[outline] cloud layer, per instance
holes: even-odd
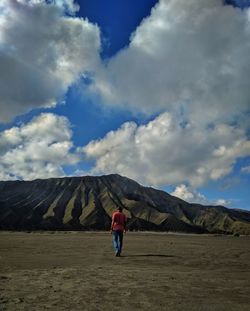
[[[105,104],[124,105],[132,110],[154,113],[165,111],[177,111],[198,122],[215,122],[219,120],[228,121],[249,110],[250,89],[248,83],[250,67],[245,65],[250,62],[250,10],[241,10],[225,4],[220,0],[162,0],[153,8],[150,16],[144,19],[132,35],[130,44],[107,62],[101,64],[99,57],[101,46],[99,28],[86,20],[69,16],[77,11],[78,7],[73,0],[58,0],[54,1],[36,0],[2,0],[0,6],[0,91],[1,95],[0,104],[1,109],[0,122],[5,122],[18,115],[38,107],[47,107],[55,105],[66,92],[69,86],[82,75],[92,71],[92,82],[87,87],[96,100],[97,95]],[[84,90],[86,96],[86,84]]]
[[[151,115],[158,112],[159,116],[145,125],[138,125],[132,122],[125,123],[118,129],[109,133],[102,139],[90,142],[83,150],[87,157],[96,161],[93,173],[107,173],[116,172],[130,177],[146,184],[157,186],[174,184],[185,199],[187,195],[192,195],[191,199],[204,204],[219,204],[226,201],[210,202],[189,186],[195,187],[205,185],[208,181],[220,179],[231,173],[237,160],[250,155],[249,128],[249,120],[246,116],[250,109],[250,90],[249,85],[250,67],[245,64],[250,63],[250,10],[241,10],[225,4],[220,0],[160,0],[151,13],[132,34],[130,44],[113,57],[96,72],[95,80],[90,86],[91,94],[98,94],[101,101],[107,104],[125,106],[135,112],[141,111]]]
[[[245,64],[250,64],[250,11],[237,9],[228,5],[224,5],[222,0],[160,0],[158,5],[152,10],[150,17],[144,19],[131,37],[130,45],[121,51],[109,61],[97,75],[96,80],[92,87],[92,91],[99,94],[101,99],[107,103],[122,104],[134,109],[150,113],[165,110],[171,111],[180,110],[189,118],[201,122],[227,120],[249,109],[250,90],[249,85],[250,67]]]
[[[235,126],[231,126],[224,124],[208,127],[203,127],[193,123],[186,123],[184,124],[169,113],[163,113],[156,118],[145,125],[138,125],[132,122],[125,123],[118,130],[109,132],[103,139],[91,142],[82,149],[88,158],[96,160],[96,165],[93,171],[95,173],[109,173],[116,172],[147,184],[157,186],[161,185],[185,183],[195,186],[200,186],[205,184],[210,180],[218,180],[231,172],[237,159],[241,157],[245,157],[250,155],[250,142],[245,135],[243,130]]]
[[[42,114],[28,123],[11,128],[0,133],[0,179],[27,179],[52,177],[65,175],[63,167],[73,165],[87,158],[96,162],[91,173],[120,173],[143,183],[156,186],[177,185],[174,193],[185,200],[207,204],[207,199],[193,188],[224,177],[232,171],[237,159],[250,156],[250,143],[247,134],[249,119],[243,115],[249,108],[250,90],[249,86],[250,66],[250,10],[240,10],[231,6],[225,6],[221,0],[160,0],[151,13],[132,34],[130,44],[112,58],[101,63],[99,56],[101,47],[99,27],[73,15],[79,9],[73,0],[0,0],[0,105],[1,109],[0,122],[6,122],[16,116],[35,108],[53,106],[63,97],[69,86],[81,76],[91,73],[91,79],[83,79],[87,82],[83,89],[96,100],[96,95],[105,104],[127,107],[135,112],[145,112],[152,116],[158,113],[158,117],[143,125],[130,122],[123,124],[120,128],[108,133],[101,139],[78,148],[84,155],[81,160],[73,150],[72,134],[69,122],[66,118],[51,114]],[[240,172],[247,174],[250,170],[249,166],[244,166]]]
[[[30,179],[64,176],[63,165],[71,165],[75,163],[80,159],[70,151],[73,146],[71,139],[72,133],[67,118],[49,113],[44,113],[35,118],[28,123],[17,127],[13,127],[0,133],[0,180],[17,179]]]
[[[0,4],[0,66],[1,70],[0,79],[0,105],[1,109],[0,122],[6,122],[17,115],[24,113],[35,108],[53,106],[65,93],[70,85],[78,79],[84,72],[93,70],[99,61],[100,37],[98,27],[83,19],[64,15],[64,11],[72,14],[77,10],[77,6],[70,0],[57,0],[50,3],[44,0],[2,0]]]

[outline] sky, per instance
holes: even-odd
[[[0,0],[0,180],[29,180],[54,177],[96,175],[116,173],[131,178],[144,185],[164,190],[189,202],[250,210],[250,86],[250,1],[244,0],[75,0]]]

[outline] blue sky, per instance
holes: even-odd
[[[250,167],[250,124],[249,120],[250,104],[249,77],[250,49],[248,44],[250,37],[250,1],[230,0],[226,1],[192,0],[136,0],[86,0],[82,1],[64,0],[3,0],[0,5],[0,95],[0,180],[29,179],[63,176],[95,175],[117,173],[132,178],[145,185],[163,189],[188,201],[211,205],[220,204],[232,208],[250,209],[249,201]]]

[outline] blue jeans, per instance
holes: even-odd
[[[113,244],[116,254],[119,254],[120,255],[122,251],[123,241],[123,231],[113,231],[112,234],[113,240]]]

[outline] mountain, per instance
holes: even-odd
[[[111,215],[118,206],[122,206],[128,218],[128,229],[136,230],[174,231],[192,233],[227,233],[250,234],[250,211],[231,210],[221,206],[206,206],[188,203],[165,192],[148,187],[144,187],[131,179],[114,174],[95,177],[90,176],[80,177],[53,178],[49,179],[29,181],[0,181],[0,229],[15,230],[109,230],[111,221]]]

